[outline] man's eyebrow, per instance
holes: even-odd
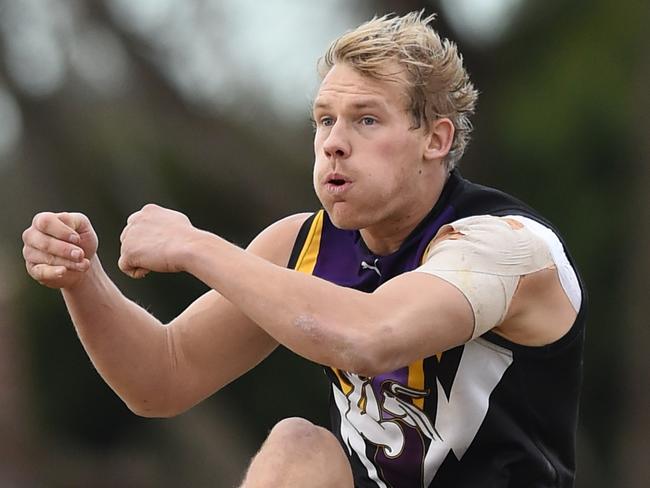
[[[358,100],[351,103],[350,106],[354,109],[358,110],[362,109],[375,108],[385,108],[385,102],[375,98],[362,98]],[[331,104],[325,100],[316,100],[313,105],[313,110],[322,109],[327,109],[331,108]]]
[[[386,104],[383,100],[372,98],[370,99],[362,99],[353,103],[352,105],[355,109],[378,108],[385,108]]]
[[[313,104],[312,108],[314,111],[318,109],[326,109],[330,108],[331,105],[327,102],[322,100],[316,100]]]

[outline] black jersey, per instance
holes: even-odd
[[[463,488],[492,487],[532,488],[573,486],[575,467],[575,441],[579,393],[581,383],[586,297],[580,283],[581,300],[577,317],[571,329],[558,341],[542,347],[529,347],[515,344],[491,331],[463,345],[417,361],[406,367],[374,377],[366,377],[333,368],[324,368],[331,383],[330,407],[332,432],[338,437],[351,463],[357,488],[386,488],[445,487]],[[505,193],[469,182],[453,171],[436,205],[392,255],[374,256],[364,244],[359,232],[337,229],[322,209],[308,219],[299,233],[289,266],[340,285],[370,292],[395,276],[419,267],[428,244],[442,225],[473,215],[518,215],[532,219],[551,229],[551,225],[523,203]]]

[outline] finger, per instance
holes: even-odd
[[[72,227],[64,222],[59,216],[60,214],[56,214],[49,212],[41,212],[34,217],[32,226],[41,232],[61,240],[73,243],[77,243],[80,242],[80,237],[77,231]]]
[[[37,264],[27,263],[32,265],[30,267],[28,264],[28,271],[31,276],[40,283],[45,284],[52,281],[61,279],[67,271],[64,266],[50,266],[46,264]]]
[[[131,277],[131,278],[138,279],[145,277],[150,271],[144,268],[141,268],[136,266],[132,266],[124,255],[121,255],[118,261],[118,266],[121,271]]]
[[[87,229],[90,225],[90,221],[87,216],[82,213],[76,212],[61,212],[56,214],[55,214],[60,220],[73,229],[79,232]]]
[[[126,238],[127,231],[130,229],[130,224],[127,224],[120,234],[120,242],[123,243]]]
[[[122,254],[118,260],[118,266],[121,271],[126,274],[130,276],[132,272],[136,269],[138,269],[132,266],[131,266],[124,254]]]
[[[52,256],[77,262],[81,262],[85,256],[83,249],[73,244],[52,237],[34,229],[28,229],[23,235],[24,242],[26,247],[31,247],[44,253]]]
[[[145,277],[149,272],[150,271],[143,268],[136,268],[129,274],[132,278],[137,279],[141,279]]]
[[[127,226],[135,221],[141,214],[142,210],[141,210],[131,214],[127,219]]]
[[[50,266],[63,266],[70,270],[79,271],[86,271],[90,266],[90,262],[87,258],[80,261],[74,261],[49,254],[32,247],[25,246],[23,249],[23,256],[27,262],[38,264],[46,264]]]
[[[125,274],[132,278],[136,279],[140,279],[145,277],[150,271],[143,268],[133,267],[129,266],[123,258],[118,259],[118,266],[121,271]]]
[[[147,203],[149,204],[145,204],[142,208],[141,211],[151,211],[159,209],[163,209],[163,207],[153,203]]]

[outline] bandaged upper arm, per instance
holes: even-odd
[[[553,266],[553,259],[545,242],[520,222],[504,217],[484,215],[464,218],[442,227],[432,242],[423,259],[423,264],[415,270],[437,276],[453,285],[461,291],[470,304],[474,315],[474,328],[472,339],[481,335],[502,322],[506,315],[521,276]]]

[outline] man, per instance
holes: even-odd
[[[248,470],[243,487],[336,487],[526,487],[573,486],[574,448],[585,312],[583,287],[555,230],[532,210],[509,195],[465,181],[455,168],[469,138],[470,120],[477,96],[454,45],[440,38],[428,25],[432,19],[413,14],[376,18],[335,40],[320,63],[322,82],[314,103],[315,139],[314,188],[325,210],[291,216],[268,227],[244,251],[217,236],[194,228],[185,215],[150,204],[130,217],[121,236],[120,269],[137,279],[151,272],[188,272],[208,285],[210,290],[165,327],[141,307],[126,299],[105,274],[96,253],[98,241],[87,217],[74,213],[39,213],[24,234],[24,255],[29,275],[46,286],[60,288],[82,343],[100,374],[133,411],[144,416],[173,416],[189,408],[259,363],[280,343],[310,360],[323,364],[331,382],[332,433],[301,419],[286,419],[275,426]]]

